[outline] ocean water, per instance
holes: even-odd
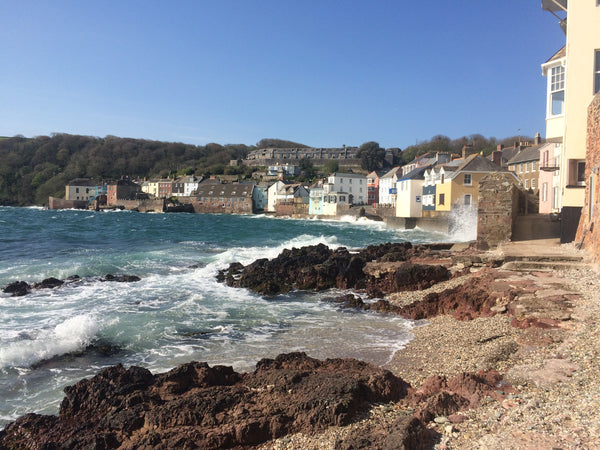
[[[280,219],[264,216],[169,214],[142,214],[131,212],[50,211],[37,208],[0,208],[0,288],[16,280],[38,282],[51,276],[62,279],[79,274],[80,280],[53,290],[37,290],[24,297],[13,297],[0,292],[0,427],[26,413],[57,414],[64,387],[117,363],[142,366],[156,373],[193,360],[233,366],[237,371],[251,371],[258,360],[291,351],[304,351],[316,358],[356,357],[382,366],[410,340],[412,323],[403,319],[371,313],[342,310],[324,300],[340,292],[314,293],[295,292],[271,298],[219,284],[215,278],[218,271],[236,260],[246,264],[263,257],[275,257],[285,248],[323,243],[331,247],[359,248],[371,244],[406,241],[416,243],[457,241],[465,238],[415,230],[393,230],[380,223],[365,220],[329,221]],[[130,283],[103,282],[99,279],[107,274],[138,275],[142,281]]]

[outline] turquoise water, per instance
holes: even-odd
[[[200,215],[184,214],[142,214],[130,212],[51,211],[34,208],[0,208],[0,287],[20,279],[32,283],[50,277],[63,279],[78,274],[82,281],[52,290],[39,290],[23,297],[12,297],[0,292],[0,426],[28,412],[56,414],[65,387],[82,378],[92,376],[101,368],[118,363],[143,366],[154,372],[166,371],[181,363],[197,360],[215,364],[232,365],[237,371],[250,371],[259,359],[290,351],[305,351],[312,357],[356,357],[383,366],[410,338],[411,322],[371,313],[342,311],[322,299],[333,293],[312,294],[296,292],[272,298],[266,298],[242,289],[233,289],[215,281],[216,272],[235,260],[246,264],[258,258],[275,257],[282,249],[322,243],[335,247],[357,248],[387,242],[410,241],[414,243],[449,241],[453,237],[416,230],[404,231],[386,228],[383,224],[364,220],[330,221],[279,219],[263,216]],[[134,283],[99,282],[99,278],[109,273],[138,275],[142,280]],[[90,346],[110,348],[110,352],[90,351]]]

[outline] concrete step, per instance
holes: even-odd
[[[505,255],[504,260],[507,262],[519,261],[534,262],[583,262],[585,257],[578,255],[561,255],[555,254],[553,255],[536,255],[532,256],[518,255]]]

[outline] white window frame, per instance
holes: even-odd
[[[468,173],[465,173],[464,176],[464,182],[463,184],[467,186],[472,186],[472,174]],[[468,177],[468,182],[467,180]]]
[[[564,115],[564,106],[565,84],[566,72],[565,68],[562,64],[550,68],[548,76],[548,117],[554,117]],[[561,103],[560,111],[555,112],[554,105],[554,100],[555,96]],[[560,99],[561,95],[563,99]]]

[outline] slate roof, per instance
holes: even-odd
[[[419,167],[414,169],[410,172],[408,173],[404,176],[398,179],[398,181],[411,180],[411,179],[418,180],[423,180],[425,171],[431,168],[432,167],[431,163],[430,165]]]
[[[508,162],[508,164],[514,164],[523,162],[536,161],[540,159],[540,151],[547,146],[553,146],[553,144],[545,144],[526,148],[512,157]]]
[[[254,184],[207,184],[201,183],[195,192],[195,195],[199,197],[222,197],[226,198],[239,197],[251,197],[254,186]]]

